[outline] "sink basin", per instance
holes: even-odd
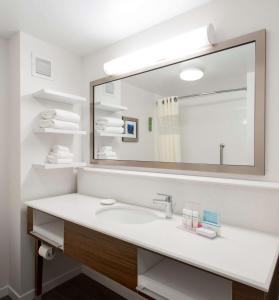
[[[112,208],[107,208],[101,209],[95,213],[96,217],[101,221],[108,222],[123,224],[141,224],[153,222],[159,218],[157,214],[155,212],[145,209],[130,207],[110,207]]]

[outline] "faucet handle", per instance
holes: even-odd
[[[153,199],[153,202],[156,203],[160,203],[165,205],[166,213],[166,218],[171,218],[173,214],[173,203],[172,196],[168,194],[160,193],[156,193],[160,196],[164,196],[166,198],[164,199]]]

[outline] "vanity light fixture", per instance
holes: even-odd
[[[186,69],[181,72],[180,75],[181,80],[188,81],[195,81],[201,79],[204,75],[204,71],[198,68],[188,68],[190,69]]]
[[[107,62],[104,65],[104,70],[107,75],[118,75],[149,67],[161,63],[185,57],[185,56],[193,54],[199,50],[203,50],[210,47],[213,44],[214,32],[213,24],[209,24],[186,33],[164,41],[146,48],[141,49],[130,54],[125,55]]]

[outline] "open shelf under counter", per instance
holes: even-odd
[[[33,167],[37,169],[51,170],[56,169],[76,168],[82,168],[87,166],[87,163],[83,162],[72,162],[74,163],[60,164],[43,163],[41,164],[33,164]]]
[[[81,135],[86,135],[87,132],[82,130],[68,130],[64,129],[46,128],[37,128],[33,130],[35,131],[33,132],[38,133],[43,133],[60,134],[64,134]]]
[[[101,110],[113,112],[117,112],[126,111],[127,109],[127,107],[119,105],[106,103],[100,102],[95,102],[95,108]]]
[[[178,300],[193,299],[203,299],[226,300],[230,300],[232,291],[232,283],[228,280],[198,269],[167,258],[162,258],[149,268],[142,274],[138,274],[138,291],[157,300],[174,299]]]
[[[56,219],[58,220],[51,222],[43,224],[37,225],[34,224],[33,229],[33,231],[31,231],[31,234],[41,239],[51,245],[62,250],[64,249],[64,221]]]
[[[88,100],[84,97],[79,96],[71,94],[59,92],[48,89],[42,89],[38,91],[34,93],[33,92],[33,97],[37,99],[41,99],[48,100],[65,103],[69,104],[84,103]]]

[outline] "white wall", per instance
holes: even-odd
[[[154,137],[154,132],[150,132],[148,129],[148,117],[152,117],[154,120],[155,104],[156,95],[150,92],[137,87],[128,83],[124,81],[123,86],[122,93],[123,101],[123,105],[127,107],[127,111],[123,111],[123,116],[130,117],[138,119],[138,142],[134,143],[132,142],[128,142],[122,143],[120,154],[120,159],[125,160],[125,159],[132,160],[150,160],[154,159],[155,152],[154,148],[155,144]]]
[[[20,182],[20,36],[17,32],[9,41],[9,104],[8,111],[9,121],[8,119],[9,133],[8,141],[9,149],[8,159],[9,167],[8,173],[9,201],[9,243],[10,249],[9,253],[11,257],[9,267],[10,271],[9,284],[12,285],[15,290],[20,290],[20,274],[21,266],[20,257],[21,253],[20,249],[20,189],[21,191]]]
[[[41,163],[45,161],[46,156],[52,145],[57,143],[66,145],[72,148],[78,162],[81,158],[81,137],[74,138],[70,136],[38,135],[33,132],[39,112],[50,107],[55,107],[70,110],[80,111],[80,108],[64,104],[57,104],[52,102],[36,100],[30,95],[39,89],[46,88],[81,95],[81,60],[78,56],[23,33],[16,33],[9,42],[9,115],[4,111],[5,115],[1,118],[1,122],[5,121],[5,116],[9,116],[9,124],[0,128],[9,128],[9,173],[10,177],[9,184],[10,193],[9,204],[9,233],[5,217],[0,219],[1,251],[6,252],[5,246],[10,244],[10,270],[9,285],[20,295],[34,288],[33,241],[26,233],[26,210],[25,201],[37,198],[74,192],[76,191],[76,175],[72,169],[48,171],[35,170],[32,166],[33,163]],[[51,81],[31,76],[31,56],[32,52],[52,60],[55,80]],[[68,258],[58,255],[55,261],[44,263],[44,282],[76,268],[80,266]],[[7,253],[0,254],[1,263],[0,274],[0,287],[7,282],[7,277],[3,277],[9,261]],[[2,65],[2,44],[0,44],[0,61]],[[8,234],[10,243],[2,243]],[[6,213],[2,208],[2,202],[0,212]],[[2,238],[2,228],[5,229]],[[2,259],[5,263],[2,269]],[[3,96],[1,92],[1,106]],[[4,201],[5,197],[1,197],[1,201]]]
[[[159,209],[164,209],[160,204],[154,206],[152,199],[157,197],[158,192],[172,195],[175,203],[174,212],[181,214],[183,207],[187,206],[187,202],[192,202],[199,203],[201,210],[205,208],[219,212],[223,223],[246,228],[262,231],[278,235],[279,233],[279,224],[278,220],[279,208],[278,198],[279,190],[255,187],[240,186],[223,183],[213,183],[200,181],[180,180],[173,178],[162,178],[154,176],[136,176],[128,171],[123,171],[117,174],[106,172],[94,172],[86,170],[79,170],[78,185],[78,193],[104,198],[114,198],[117,200],[142,206],[151,207]]]
[[[278,65],[279,61],[278,53],[279,41],[278,0],[263,1],[259,0],[236,1],[224,0],[217,0],[149,29],[84,58],[83,62],[84,70],[84,88],[87,95],[89,91],[89,81],[103,77],[103,63],[113,58],[162,40],[207,23],[213,23],[216,29],[217,41],[222,41],[265,28],[267,29],[267,80],[266,85],[267,89],[266,122],[266,176],[244,176],[230,175],[231,177],[248,178],[263,180],[279,181],[279,141],[278,136],[279,120],[278,116],[279,106],[279,87],[278,83],[279,73]],[[275,190],[267,190],[260,188],[242,188],[224,185],[214,185],[177,182],[173,180],[168,181],[159,179],[151,182],[149,178],[108,175],[100,175],[89,172],[80,172],[78,191],[84,193],[104,197],[108,196],[143,205],[151,205],[151,200],[157,192],[169,193],[173,194],[177,203],[176,208],[179,212],[187,200],[201,202],[202,206],[219,210],[221,212],[223,221],[228,223],[266,231],[279,234],[278,218],[279,210],[279,192]],[[222,177],[225,175],[212,173],[205,175]],[[84,157],[89,157],[87,152]]]
[[[79,95],[81,94],[81,60],[78,56],[74,55],[69,52],[42,41],[24,33],[20,33],[20,89],[21,121],[20,125],[21,141],[21,204],[22,210],[21,233],[21,247],[22,265],[21,276],[22,280],[21,293],[28,291],[34,286],[33,277],[33,243],[31,238],[26,235],[26,230],[25,209],[24,202],[28,200],[44,197],[74,192],[76,191],[76,176],[72,169],[56,170],[51,171],[37,170],[32,167],[32,163],[40,163],[44,162],[49,151],[54,144],[62,144],[70,147],[74,153],[76,161],[80,161],[81,137],[73,137],[73,136],[34,134],[33,130],[37,123],[37,118],[40,111],[53,107],[69,110],[73,110],[72,105],[37,100],[33,98],[31,94],[40,89],[44,88],[48,88],[59,91]],[[37,77],[31,76],[31,54],[32,52],[43,57],[49,58],[52,62],[54,78],[53,80],[48,80]],[[76,263],[72,262],[65,257],[61,256],[50,263],[45,263],[44,279],[47,280],[66,272],[76,267]],[[80,111],[79,107],[75,107],[74,111]]]
[[[209,95],[205,97],[188,98],[180,107],[181,129],[182,153],[182,162],[197,163],[220,164],[220,155],[219,146],[222,142],[225,146],[224,151],[224,164],[237,165],[249,165],[251,160],[254,164],[253,156],[249,159],[248,153],[249,147],[254,151],[254,143],[250,144],[247,143],[248,134],[247,129],[247,123],[243,124],[243,120],[247,120],[246,115],[246,92],[232,92],[219,95]]]
[[[0,289],[8,283],[9,275],[9,254],[8,225],[8,208],[9,204],[8,197],[8,180],[7,176],[8,168],[8,143],[7,145],[8,131],[6,131],[8,119],[7,115],[8,105],[8,43],[5,39],[0,39],[0,167],[1,165],[0,172],[0,242]]]

